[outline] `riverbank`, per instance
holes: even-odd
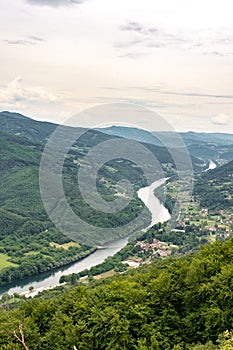
[[[36,289],[34,288],[31,290],[26,291],[18,294],[21,296],[24,296],[25,298],[34,297],[40,293],[44,291],[50,290],[55,288],[61,286],[65,285],[67,283],[58,283],[60,284],[48,285],[50,286],[41,287]]]
[[[15,293],[19,293],[27,292],[32,285],[36,289],[41,288],[46,286],[59,284],[60,277],[65,274],[69,274],[76,273],[91,267],[99,264],[105,260],[108,256],[112,256],[124,247],[128,242],[127,238],[120,238],[120,239],[110,242],[103,247],[106,249],[98,249],[93,253],[75,263],[71,265],[62,267],[59,269],[39,275],[26,278],[20,281],[17,281],[9,285],[4,286],[0,287],[0,296],[4,293],[11,295]]]

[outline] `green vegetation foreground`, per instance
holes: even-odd
[[[25,337],[25,343],[29,349],[65,349],[93,350],[135,349],[183,350],[190,349],[224,349],[224,347],[216,344],[221,337],[226,336],[225,349],[232,349],[231,333],[225,331],[233,329],[233,239],[223,242],[219,242],[203,247],[200,253],[175,259],[166,259],[138,269],[108,280],[96,283],[88,287],[78,286],[55,297],[49,294],[26,302],[20,306],[8,312],[1,309],[0,314],[0,348],[4,350],[11,349],[23,349],[23,345],[19,341],[22,337],[18,326]],[[207,345],[198,345],[200,343]]]

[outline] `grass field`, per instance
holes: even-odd
[[[18,265],[12,263],[8,261],[9,258],[6,254],[0,253],[0,270],[1,270],[7,267],[14,267]]]
[[[49,244],[53,247],[58,248],[62,248],[66,250],[70,248],[68,247],[75,247],[79,248],[81,246],[78,243],[74,242],[65,243],[60,245],[60,244],[53,242],[52,242]]]

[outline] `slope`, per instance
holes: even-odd
[[[210,211],[217,213],[220,210],[224,210],[227,212],[232,213],[233,205],[233,180],[233,161],[213,170],[208,171],[207,173],[203,174],[201,178],[197,180],[194,189],[194,194],[196,197],[196,199],[200,201],[202,207],[206,207],[210,209]]]
[[[222,345],[229,343],[225,349],[232,349],[232,340],[233,316],[232,276],[233,270],[233,241],[231,239],[223,243],[219,242],[203,247],[200,253],[191,255],[176,259],[169,259],[129,272],[125,275],[119,275],[110,280],[95,283],[88,287],[84,286],[79,286],[70,291],[62,293],[58,290],[24,303],[19,307],[7,312],[0,309],[0,345],[2,349],[21,349],[20,344],[14,335],[20,324],[24,332],[25,340],[28,347],[46,350],[60,349],[69,350],[75,348],[82,350],[104,349],[109,350],[117,349],[134,350],[155,349],[166,350],[223,349]]]

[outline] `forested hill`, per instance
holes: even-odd
[[[0,348],[6,350],[21,350],[22,346],[16,336],[21,340],[24,334],[25,345],[30,349],[47,350],[71,350],[75,349],[84,350],[145,350],[149,349],[168,350],[202,350],[233,349],[233,338],[230,332],[233,328],[233,296],[232,292],[233,256],[233,239],[223,242],[219,242],[203,247],[200,253],[180,258],[163,260],[116,277],[111,280],[106,280],[87,286],[79,286],[62,294],[57,291],[35,298],[8,312],[0,309]]]
[[[45,141],[50,136],[57,126],[57,125],[52,123],[46,122],[37,121],[27,117],[18,113],[13,113],[6,111],[0,113],[0,130],[7,133],[23,137],[36,141]]]
[[[8,134],[25,138],[35,142],[40,142],[45,144],[50,136],[59,125],[53,123],[47,122],[37,121],[25,116],[18,113],[13,113],[6,111],[0,113],[0,130]],[[80,138],[75,144],[75,145],[83,148],[82,151],[87,152],[88,149],[104,141],[114,138],[118,138],[118,135],[108,135],[104,133],[97,130],[93,130],[89,129],[86,133],[84,128],[80,128],[83,134]],[[174,162],[168,150],[160,144],[159,145],[147,142],[148,140],[141,138],[140,140],[146,148],[147,147],[153,153],[161,164],[172,164],[175,168]],[[203,161],[193,156],[191,156],[192,165],[195,171],[199,172],[203,170],[204,165]],[[181,164],[183,159],[182,154],[179,157]],[[150,140],[155,138],[151,136]],[[143,133],[143,129],[139,131]]]
[[[49,122],[38,121],[25,116],[18,113],[13,113],[5,111],[0,113],[0,130],[5,133],[12,135],[29,139],[30,141],[39,142],[45,144],[49,138],[55,130],[59,125]],[[87,143],[89,147],[109,139],[110,137],[102,133],[95,131],[89,130],[88,133],[84,133],[82,137],[79,142],[79,146],[85,146]],[[83,132],[86,130],[80,128]],[[69,129],[69,127],[66,128]]]
[[[233,179],[233,160],[229,162],[220,167],[219,167],[207,172],[203,175],[203,179],[219,181],[222,182],[226,180]]]
[[[231,213],[233,208],[233,161],[232,161],[218,168],[209,171],[203,174],[201,178],[199,178],[195,184],[194,189],[194,194],[199,201],[200,201],[201,207],[211,209],[209,210],[216,213],[220,210],[226,211]]]

